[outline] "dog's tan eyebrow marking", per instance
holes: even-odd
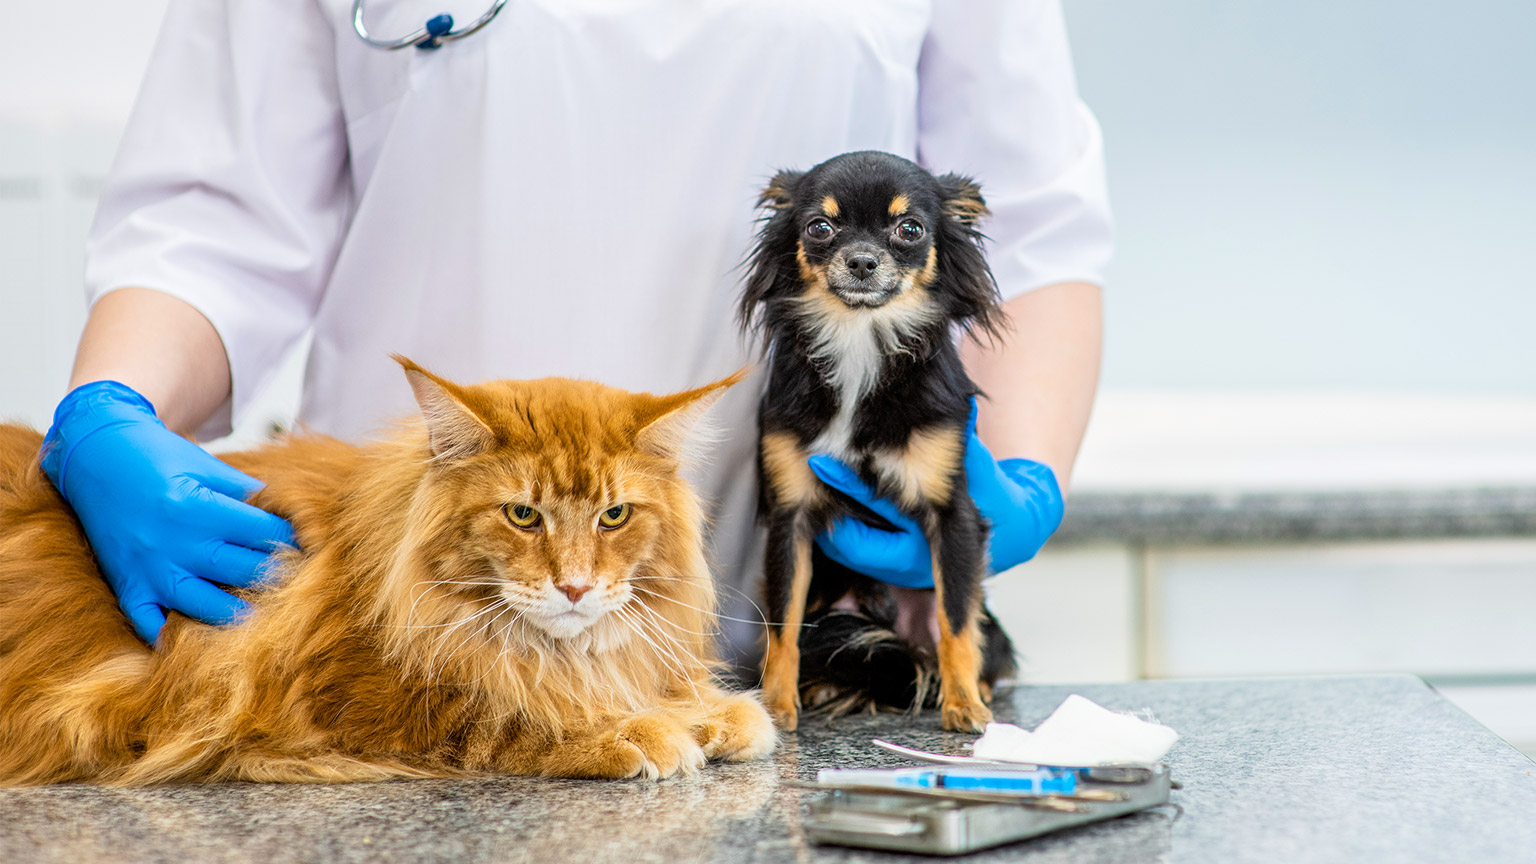
[[[823,198],[821,203],[822,211],[828,216],[836,218],[840,215],[840,206],[837,200],[832,195],[828,195]]]
[[[910,199],[904,194],[897,194],[891,201],[888,210],[889,215],[894,217],[907,211],[910,207]]]

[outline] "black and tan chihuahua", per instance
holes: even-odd
[[[978,186],[966,176],[932,174],[902,157],[873,151],[843,154],[804,172],[780,172],[761,195],[764,218],[738,313],[744,328],[764,331],[770,374],[760,408],[760,517],[767,527],[765,578],[769,633],[763,668],[764,699],[781,729],[796,729],[799,707],[921,706],[935,702],[930,684],[936,667],[943,728],[978,732],[992,716],[987,706],[995,680],[1013,673],[1012,645],[983,606],[981,593],[989,529],[967,492],[963,458],[974,387],[962,366],[956,330],[998,335],[1005,321],[977,225],[988,212]],[[910,595],[845,569],[813,549],[813,539],[835,519],[846,516],[889,527],[879,516],[817,480],[806,460],[816,452],[834,455],[921,526],[930,544],[938,622],[937,645],[928,626],[897,626]]]

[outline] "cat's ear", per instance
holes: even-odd
[[[392,358],[402,366],[427,425],[429,444],[435,459],[453,461],[486,452],[495,445],[495,433],[466,403],[462,388],[429,372],[404,356],[392,353]]]
[[[647,396],[638,413],[640,427],[635,440],[640,448],[669,458],[677,458],[685,452],[690,441],[698,437],[698,426],[710,407],[731,387],[743,380],[752,370],[747,366],[716,382],[691,390],[664,396]]]

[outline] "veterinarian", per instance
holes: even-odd
[[[349,0],[173,0],[90,234],[86,280],[91,310],[43,465],[80,517],[107,576],[139,634],[153,642],[170,608],[215,624],[234,620],[243,605],[223,588],[254,583],[269,549],[292,538],[287,523],[239,501],[259,485],[179,436],[218,437],[244,418],[285,355],[312,329],[299,425],[318,432],[353,437],[416,409],[390,352],[401,352],[456,380],[567,375],[637,390],[677,391],[718,377],[753,359],[732,319],[741,262],[754,230],[753,200],[775,168],[806,168],[843,151],[878,148],[979,179],[991,209],[989,257],[1014,327],[1002,344],[966,347],[968,371],[990,398],[979,405],[978,438],[967,453],[972,495],[998,530],[991,557],[998,571],[1031,557],[1054,529],[1096,387],[1101,339],[1100,279],[1112,245],[1098,126],[1078,99],[1058,0],[929,0],[710,4],[596,0],[511,0],[482,30],[432,49],[381,50],[358,37]],[[748,618],[760,553],[753,547],[755,376],[717,409],[726,433],[698,483],[715,510],[714,544],[729,614]],[[843,527],[818,540],[835,557],[899,586],[931,586],[922,538]],[[411,34],[440,11],[468,23],[487,10],[481,0],[374,0],[362,9],[372,35]],[[729,633],[742,647],[756,643],[757,629],[740,623]]]

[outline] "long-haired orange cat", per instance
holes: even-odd
[[[680,474],[679,449],[703,408],[740,376],[670,397],[628,393],[588,382],[557,379],[458,386],[400,358],[426,420],[368,447],[310,435],[225,458],[268,484],[251,502],[291,520],[301,549],[282,554],[268,587],[248,595],[255,611],[236,627],[214,628],[172,615],[154,651],[139,641],[101,578],[78,523],[37,465],[41,435],[19,426],[0,426],[0,786],[83,781],[123,784],[216,780],[343,781],[498,772],[593,777],[665,776],[694,770],[706,759],[744,760],[764,756],[774,745],[771,723],[755,697],[722,693],[712,679],[713,590],[701,543],[701,507]]]

